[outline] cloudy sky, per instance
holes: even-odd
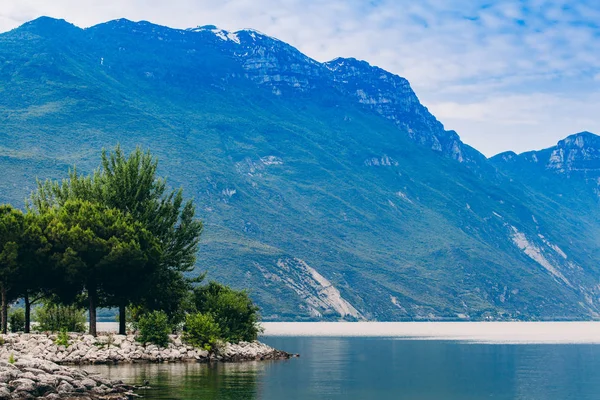
[[[450,129],[455,129],[465,141],[489,156],[505,150],[523,151],[551,146],[566,135],[585,130],[600,133],[600,3],[594,0],[584,1],[506,0],[502,1],[463,0],[114,0],[0,0],[0,32],[42,15],[65,19],[82,27],[122,17],[134,20],[145,20],[173,27],[183,28],[212,24],[227,30],[253,28],[292,44],[308,55],[320,61],[326,61],[339,56],[360,58],[407,78],[424,104]]]

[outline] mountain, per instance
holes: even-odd
[[[35,185],[35,178],[63,177],[71,164],[90,172],[98,163],[99,149],[120,143],[128,150],[140,144],[160,157],[162,173],[196,199],[199,215],[207,224],[197,266],[211,277],[251,291],[267,320],[379,320],[596,319],[600,310],[597,257],[600,249],[597,187],[593,183],[593,155],[600,151],[595,135],[583,134],[585,153],[572,138],[557,146],[562,162],[553,164],[554,150],[538,152],[539,163],[530,161],[530,155],[502,154],[489,160],[448,130],[422,105],[407,80],[362,61],[339,58],[326,63],[317,62],[287,44],[253,30],[229,32],[210,26],[182,30],[120,19],[82,30],[62,20],[39,18],[0,36],[0,201],[20,205]]]

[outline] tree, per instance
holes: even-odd
[[[211,282],[207,285],[194,288],[194,295],[195,305],[198,312],[211,315],[219,326],[224,339],[231,342],[248,341],[256,340],[260,331],[259,320],[259,308],[254,304],[245,291],[238,291],[216,282]]]
[[[48,215],[41,215],[30,211],[25,214],[25,225],[22,237],[22,250],[19,255],[19,261],[20,271],[15,288],[18,297],[24,298],[24,316],[25,318],[24,333],[30,333],[31,327],[31,307],[43,298],[51,295],[51,282],[61,279],[56,274],[52,267],[50,256],[51,247],[44,233],[48,223]]]
[[[8,319],[8,304],[14,295],[14,290],[19,274],[19,255],[25,223],[25,219],[23,213],[9,205],[0,205],[0,283],[1,305],[1,315],[0,322],[3,335],[7,333]]]
[[[139,278],[140,287],[145,287],[146,295],[136,303],[148,309],[156,309],[156,297],[165,297],[165,286],[181,288],[185,280],[182,274],[194,269],[199,240],[203,229],[202,222],[195,218],[195,206],[192,200],[184,201],[182,189],[168,190],[165,179],[157,176],[158,160],[148,152],[143,152],[139,147],[127,157],[119,145],[113,152],[102,151],[101,166],[92,176],[81,176],[75,168],[70,171],[69,178],[60,182],[52,181],[38,182],[38,190],[32,195],[31,204],[37,210],[47,209],[54,206],[60,206],[71,199],[91,201],[127,214],[140,223],[154,236],[160,247],[159,265],[154,274]],[[125,305],[123,301],[119,306],[120,322],[120,333],[125,334]],[[172,296],[165,304],[173,305]]]
[[[87,293],[89,316],[89,333],[96,336],[96,310],[99,305],[114,306],[114,299],[119,299],[125,296],[124,292],[133,289],[134,284],[114,283],[123,278],[123,273],[144,275],[153,273],[152,268],[159,263],[153,261],[160,253],[152,235],[140,224],[127,215],[117,210],[84,200],[68,200],[60,207],[54,207],[45,211],[52,215],[46,234],[52,246],[52,258],[60,272],[63,281],[60,289],[56,290],[63,299],[67,296],[75,296],[83,290]]]
[[[158,160],[148,152],[143,152],[139,147],[127,157],[119,145],[113,152],[102,151],[101,169],[94,175],[93,186],[100,189],[92,190],[104,205],[130,213],[134,219],[142,223],[156,238],[161,245],[160,266],[154,275],[148,275],[140,287],[144,286],[144,295],[137,303],[147,309],[165,311],[173,322],[190,287],[181,273],[191,271],[195,265],[199,241],[203,228],[201,221],[195,219],[195,206],[191,200],[184,201],[182,189],[167,191],[166,179],[157,176]],[[125,308],[122,304],[119,309],[120,319],[120,333],[125,334]],[[86,183],[80,183],[79,187],[84,187]]]

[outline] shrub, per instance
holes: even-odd
[[[196,313],[187,315],[186,318],[183,335],[183,339],[186,343],[198,348],[202,348],[211,353],[215,350],[215,346],[221,338],[221,329],[211,314]]]
[[[261,330],[259,323],[259,309],[252,301],[249,297],[247,291],[238,291],[216,282],[212,282],[205,286],[194,288],[194,300],[197,311],[204,314],[211,314],[221,331],[221,335],[224,340],[235,343],[242,341],[251,341],[256,340]]]
[[[58,346],[63,346],[68,347],[70,343],[69,342],[69,336],[66,329],[62,329],[57,336],[57,338],[54,343]]]
[[[67,306],[50,303],[45,303],[43,306],[35,310],[34,315],[34,319],[37,323],[36,330],[44,332],[44,331],[59,332],[65,330],[69,332],[86,332],[86,319],[85,310],[79,308],[75,306]]]
[[[15,362],[16,361],[13,353],[11,353],[8,359],[8,363],[10,364],[14,364]]]
[[[167,314],[162,311],[152,311],[139,316],[137,324],[139,330],[137,340],[142,343],[152,343],[161,347],[166,347],[169,342],[169,335],[172,331]]]
[[[17,308],[11,310],[9,315],[8,320],[10,327],[11,333],[21,332],[25,330],[25,312],[23,308]]]

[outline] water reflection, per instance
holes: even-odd
[[[269,363],[250,362],[248,363],[224,364],[220,363],[206,364],[191,363],[175,364],[138,364],[114,366],[89,366],[83,367],[88,371],[102,374],[112,379],[120,379],[125,382],[140,385],[147,380],[152,388],[138,392],[145,398],[177,400],[192,399],[258,399],[258,377]]]
[[[288,351],[301,354],[301,358],[284,361],[231,364],[175,364],[85,367],[137,385],[148,379],[154,389],[141,394],[148,399],[190,400],[195,399],[218,399],[303,400],[308,399],[357,400],[361,399],[473,400],[487,398],[506,400],[571,399],[576,400],[597,399],[600,392],[600,345],[531,345],[499,345],[438,341],[410,341],[385,338],[350,338],[286,337],[265,339],[269,344]]]

